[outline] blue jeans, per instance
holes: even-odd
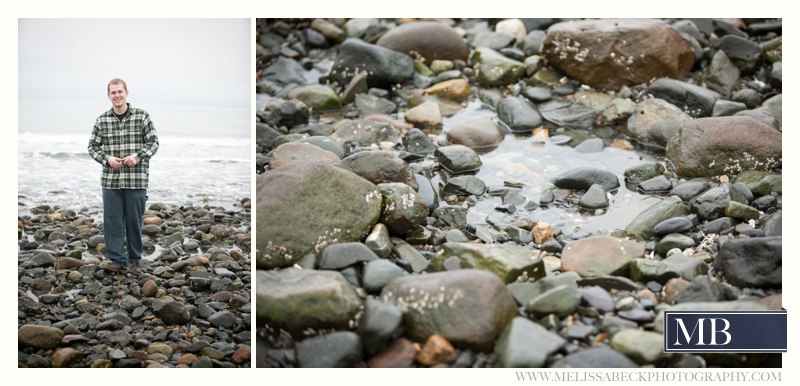
[[[142,251],[142,219],[147,198],[145,189],[108,189],[102,188],[104,212],[104,238],[106,246],[107,257],[113,262],[125,266],[129,260],[137,262],[141,259]],[[127,237],[127,253],[124,241]]]

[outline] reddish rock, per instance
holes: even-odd
[[[78,334],[74,334],[72,335],[66,335],[62,338],[61,343],[65,345],[67,345],[73,342],[88,342],[90,339],[82,335]]]
[[[426,366],[433,366],[439,364],[449,364],[453,362],[457,359],[457,355],[452,345],[445,338],[440,335],[434,334],[429,337],[421,351],[415,357],[416,361]]]
[[[608,236],[594,236],[575,241],[563,248],[561,262],[563,272],[573,271],[585,278],[597,277],[610,275],[615,276],[626,275],[630,261],[636,258],[643,258],[645,253],[645,247],[635,242]]]
[[[694,64],[694,52],[692,46],[667,24],[659,21],[647,19],[605,19],[601,20],[587,20],[558,23],[550,27],[542,44],[542,54],[548,62],[568,76],[590,86],[602,89],[617,90],[623,85],[632,86],[648,82],[655,78],[665,77],[681,79],[689,72]]]
[[[417,354],[417,350],[414,346],[412,342],[404,338],[399,338],[390,344],[380,353],[366,362],[367,366],[373,368],[410,368],[412,365]]]
[[[415,57],[420,56],[420,60],[426,63],[430,63],[434,60],[467,60],[469,49],[459,34],[451,27],[439,22],[420,21],[403,24],[391,29],[378,39],[377,45],[383,47]]]
[[[240,364],[250,360],[251,356],[251,349],[247,346],[242,346],[237,349],[231,357],[231,361],[235,363]]]
[[[782,293],[777,293],[779,294],[774,294],[766,297],[762,299],[757,302],[768,307],[772,310],[782,310]]]
[[[304,143],[289,142],[281,145],[275,150],[269,164],[269,169],[272,170],[293,161],[303,162],[309,160],[319,160],[328,164],[332,164],[340,160],[338,156],[332,152],[323,149],[312,144]]]
[[[668,281],[664,286],[663,290],[664,296],[664,303],[670,305],[675,305],[675,299],[680,292],[690,284],[690,282],[684,279],[680,278],[673,278]]]
[[[180,364],[190,364],[198,360],[198,359],[195,355],[186,353],[188,354],[183,355],[178,359],[177,363]]]
[[[72,348],[68,347],[66,348],[62,348],[58,350],[53,354],[52,359],[52,366],[55,368],[59,368],[68,367],[73,364],[81,362],[84,359],[83,354]]]
[[[158,286],[156,284],[153,280],[150,279],[142,286],[141,291],[142,295],[148,297],[152,297],[156,294],[158,290]]]
[[[143,218],[143,225],[156,225],[160,226],[161,225],[163,221],[160,217],[154,216],[148,216]]]
[[[666,145],[666,156],[675,165],[677,174],[684,177],[697,177],[716,176],[726,174],[736,174],[745,170],[769,170],[782,159],[782,133],[751,117],[739,116],[730,116],[726,117],[701,118],[685,123]]]

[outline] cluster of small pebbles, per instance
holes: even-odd
[[[257,106],[256,289],[257,367],[781,367],[779,354],[679,354],[663,352],[663,310],[781,310],[782,295],[782,87],[781,20],[768,19],[611,19],[589,20],[531,19],[258,19],[257,24]]]
[[[29,208],[30,215],[19,215],[18,290],[18,367],[119,367],[123,368],[192,367],[251,367],[251,268],[250,199],[233,204],[234,210],[211,206],[151,204],[144,214],[142,273],[110,273],[100,268],[106,263],[102,221],[102,213],[93,213],[46,205]]]

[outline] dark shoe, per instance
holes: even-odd
[[[100,268],[107,272],[118,273],[126,274],[128,272],[126,268],[119,264],[115,263],[112,262],[104,265]]]
[[[139,261],[128,261],[128,271],[134,274],[138,275],[142,274],[142,271],[139,265]]]

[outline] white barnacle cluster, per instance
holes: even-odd
[[[519,276],[516,278],[516,282],[527,282],[530,280],[526,271],[522,271],[524,272]]]
[[[402,206],[404,210],[406,210],[415,204],[412,198],[411,194],[406,193],[406,194],[401,195]]]
[[[445,304],[452,307],[457,300],[464,297],[462,289],[457,289],[448,292],[444,286],[440,286],[439,291],[428,292],[421,290],[416,294],[416,288],[411,288],[406,297],[401,296],[396,299],[397,307],[404,313],[412,311],[412,310],[424,315],[427,310],[436,309]],[[385,295],[384,300],[388,299]]]
[[[366,202],[370,202],[373,198],[378,198],[382,197],[379,191],[378,190],[374,190],[365,196]]]
[[[292,258],[291,251],[286,248],[282,246],[273,245],[273,244],[270,240],[266,247],[267,252],[262,255],[266,260],[272,260],[274,256],[274,258],[280,258],[282,257],[287,260],[291,260]]]
[[[502,73],[502,68],[498,67],[500,66],[495,66],[489,71],[494,75],[498,75]]]
[[[579,62],[583,62],[589,54],[589,48],[580,49],[581,44],[577,41],[573,41],[569,38],[562,40],[557,36],[553,39],[552,43],[554,47],[552,51],[553,53],[558,54],[559,60],[565,60],[572,54],[573,59]]]
[[[338,236],[343,231],[339,228],[335,228],[331,231],[326,230],[323,235],[319,236],[317,241],[314,247],[316,253],[318,253],[328,245],[335,244],[339,243]]]
[[[385,207],[384,210],[385,214],[389,215],[390,214],[394,212],[396,208],[394,199],[393,201],[392,199]]]

